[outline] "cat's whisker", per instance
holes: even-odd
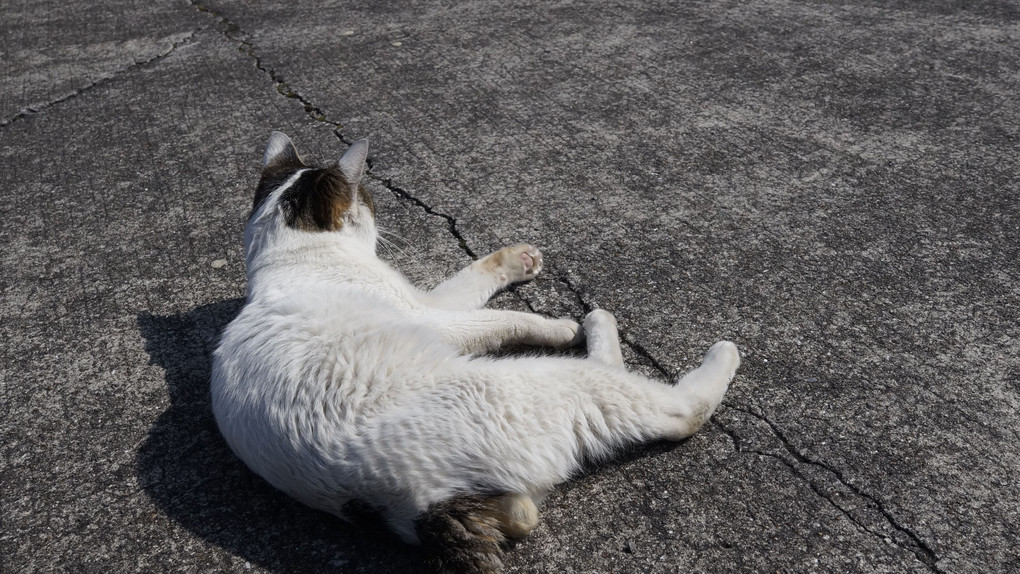
[[[404,243],[409,246],[409,242],[402,236],[388,230],[384,229],[378,229],[379,235],[385,235],[391,237],[396,240]]]
[[[410,252],[410,246],[406,249],[400,247],[393,242],[381,236],[378,237],[378,244],[384,248],[389,255],[391,260],[399,265],[413,280],[420,281],[428,280],[433,273],[432,270],[422,263],[421,258],[416,254]],[[379,230],[381,232],[395,237],[397,236],[387,231]]]
[[[392,242],[380,236],[378,239],[378,245],[382,247],[390,256],[395,262],[399,261],[402,267],[408,266],[419,267],[422,265],[419,258],[408,252],[408,250],[401,248]]]
[[[399,255],[404,256],[411,257],[408,253],[406,248],[402,248],[392,241],[380,236],[378,239],[379,244],[385,247],[394,253],[401,254]]]

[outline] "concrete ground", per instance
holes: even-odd
[[[245,284],[240,237],[268,132],[279,128],[319,162],[336,158],[354,138],[371,138],[372,191],[394,246],[383,251],[408,274],[426,284],[503,245],[529,240],[544,249],[547,269],[537,281],[498,298],[493,305],[580,318],[589,308],[607,308],[619,318],[631,367],[664,378],[691,369],[714,340],[737,341],[745,360],[723,406],[701,433],[686,442],[635,449],[559,488],[544,505],[542,526],[508,552],[509,572],[1020,572],[1020,269],[1020,8],[1015,1],[817,0],[346,2],[253,3],[236,0],[62,2],[11,0],[0,6],[0,572],[420,572],[420,554],[373,525],[350,525],[292,502],[246,470],[219,439],[208,401],[209,356],[216,334],[241,307]]]

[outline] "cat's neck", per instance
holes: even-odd
[[[306,288],[321,284],[337,285],[353,280],[374,268],[387,265],[376,256],[375,242],[366,237],[359,237],[346,234],[308,232],[281,228],[275,233],[272,241],[250,246],[247,258],[248,294],[250,298],[264,289],[285,289],[298,286]]]

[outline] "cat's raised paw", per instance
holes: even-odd
[[[543,264],[543,259],[541,251],[533,245],[527,244],[520,244],[504,248],[489,255],[479,261],[480,267],[484,270],[498,275],[500,280],[509,284],[533,279],[541,271]]]

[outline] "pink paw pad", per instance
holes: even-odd
[[[520,255],[524,268],[526,274],[530,274],[535,266],[535,260],[530,254],[526,253],[521,253]]]

